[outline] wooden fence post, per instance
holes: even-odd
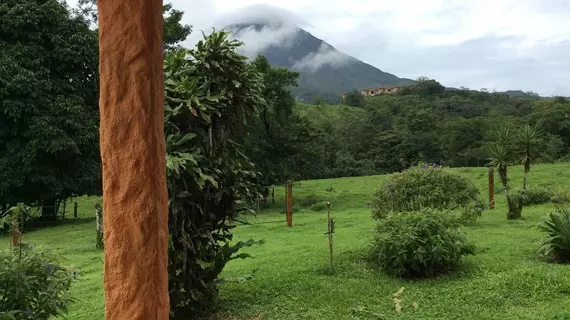
[[[328,229],[329,247],[329,251],[330,257],[329,255],[330,270],[331,274],[333,271],[333,241],[334,225],[334,221],[331,215],[331,206],[330,202],[327,201],[328,215]]]
[[[76,202],[74,202],[74,218],[77,218],[78,216],[78,203]]]
[[[489,191],[489,207],[490,209],[494,209],[495,208],[495,204],[494,195],[495,195],[494,188],[494,168],[490,167],[492,168],[489,168],[489,174],[488,179],[489,187],[488,185]]]
[[[292,193],[292,182],[288,180],[286,187],[286,203],[287,221],[287,225],[288,227],[292,227],[293,222],[292,217],[292,200],[293,202]]]
[[[12,241],[12,245],[15,246],[19,246],[21,243],[21,213],[19,208],[16,208],[12,214],[11,231]]]

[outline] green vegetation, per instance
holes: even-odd
[[[248,248],[242,252],[252,254],[253,259],[231,261],[221,274],[225,278],[238,278],[258,268],[256,275],[249,281],[230,283],[221,286],[218,302],[222,320],[233,316],[239,319],[289,319],[294,318],[317,319],[400,319],[504,319],[508,320],[563,319],[568,312],[570,286],[563,279],[570,278],[570,270],[567,265],[548,264],[536,259],[535,252],[546,236],[536,226],[556,209],[550,204],[536,205],[526,208],[525,220],[507,221],[502,213],[507,208],[505,197],[496,197],[496,210],[486,210],[476,223],[462,228],[476,248],[476,255],[462,259],[460,272],[441,276],[435,279],[410,281],[396,279],[370,267],[365,260],[366,248],[374,236],[375,221],[370,218],[370,208],[366,204],[372,198],[372,192],[386,180],[387,176],[365,177],[295,182],[294,199],[302,199],[313,195],[318,199],[331,201],[336,224],[335,241],[335,274],[328,275],[328,252],[326,211],[318,213],[304,207],[294,215],[294,227],[287,229],[281,209],[284,205],[284,189],[277,187],[275,208],[247,217],[248,225],[240,225],[234,231],[234,243],[251,239],[265,239],[264,246]],[[103,320],[102,253],[95,249],[93,199],[81,198],[79,202],[80,221],[24,234],[23,241],[45,248],[52,248],[66,259],[62,262],[77,271],[78,277],[72,287],[72,295],[79,300],[70,306],[69,319]],[[570,170],[570,164],[538,165],[534,168],[533,182],[552,189],[567,188],[567,183],[559,178]],[[457,168],[461,175],[472,179],[481,192],[485,193],[487,185],[487,170],[483,168]],[[401,287],[406,287],[402,298],[403,312],[396,313],[391,296]],[[511,179],[522,180],[524,172],[521,166],[511,169]],[[6,246],[10,238],[2,237],[0,245]],[[413,308],[412,303],[418,303],[419,309]]]
[[[57,1],[7,0],[0,3],[0,101],[0,192],[0,211],[21,202],[31,205],[45,206],[41,217],[52,224],[57,218],[57,208],[60,201],[78,194],[98,194],[101,188],[101,173],[98,134],[98,61],[97,34],[90,29],[83,17],[73,15]]]
[[[474,247],[467,240],[460,228],[461,222],[452,213],[424,209],[419,212],[392,213],[379,222],[369,255],[371,262],[383,269],[388,274],[399,277],[430,277],[454,270],[458,265],[463,255],[474,254]]]
[[[502,93],[481,92],[467,89],[443,91],[436,81],[419,78],[418,84],[395,94],[388,94],[365,98],[363,107],[353,107],[346,105],[297,105],[296,111],[311,122],[307,129],[317,133],[312,140],[328,147],[312,161],[323,164],[318,171],[311,171],[304,179],[381,174],[404,170],[420,162],[441,164],[452,167],[465,166],[485,166],[493,155],[496,139],[494,130],[502,125],[512,132],[509,143],[515,148],[504,154],[506,162],[510,164],[521,163],[524,157],[524,146],[529,146],[530,158],[534,163],[563,161],[569,157],[570,143],[570,119],[566,116],[570,109],[570,102],[565,98],[539,98],[532,95],[512,96]],[[532,129],[523,135],[525,129]]]
[[[46,319],[66,313],[69,303],[73,301],[69,292],[72,282],[71,272],[60,265],[59,258],[52,255],[48,252],[42,252],[24,245],[12,248],[0,250],[0,319],[4,320],[13,319],[21,320]]]
[[[235,258],[246,258],[247,254],[234,255],[240,248],[252,245],[253,241],[230,244],[232,238],[230,221],[237,215],[236,200],[249,201],[256,198],[256,175],[250,162],[230,139],[238,139],[243,133],[250,115],[261,107],[264,101],[260,95],[261,83],[258,74],[252,70],[246,62],[246,58],[235,53],[241,43],[228,40],[228,33],[220,32],[211,34],[198,43],[195,50],[177,50],[166,55],[165,70],[166,82],[165,129],[167,156],[167,181],[169,197],[169,232],[171,236],[169,255],[169,282],[171,319],[198,319],[211,310],[217,294],[217,279],[226,263]],[[193,78],[192,82],[187,81],[188,77]]]
[[[423,164],[392,175],[386,180],[372,198],[372,210],[374,218],[379,219],[386,217],[389,213],[396,212],[420,211],[424,209],[452,210],[475,205],[478,201],[479,191],[469,177],[462,176],[459,172],[434,165]]]
[[[541,256],[553,262],[560,263],[570,263],[570,212],[566,207],[561,207],[554,213],[550,213],[547,219],[540,223],[539,228],[548,235],[547,236],[537,251]]]
[[[192,319],[212,310],[223,317],[283,319],[418,318],[526,319],[565,317],[570,287],[559,279],[570,276],[569,268],[536,260],[536,247],[540,256],[554,262],[567,262],[569,236],[568,215],[564,208],[542,220],[552,209],[550,202],[562,204],[570,200],[569,186],[560,184],[569,164],[536,165],[570,159],[570,101],[561,97],[542,99],[534,95],[515,96],[462,89],[446,90],[437,81],[422,78],[395,94],[364,98],[355,91],[348,93],[344,105],[327,106],[328,92],[315,93],[313,105],[296,104],[293,94],[297,83],[315,88],[322,85],[287,69],[274,67],[262,55],[250,62],[236,52],[242,43],[229,40],[225,31],[209,34],[191,51],[179,47],[192,28],[181,23],[183,13],[167,4],[163,6],[165,33],[165,126],[169,204],[169,280],[172,319]],[[93,0],[79,0],[82,10],[70,12],[59,0],[7,0],[0,4],[0,209],[0,227],[11,222],[6,208],[33,206],[45,222],[56,223],[61,201],[84,194],[101,194],[98,124],[97,31],[89,28],[98,19]],[[66,312],[71,280],[58,261],[22,247],[16,256],[11,250],[1,254],[0,318],[40,319]],[[66,258],[80,276],[71,288],[72,296],[81,299],[70,308],[70,319],[103,319],[102,236],[94,236],[93,204],[101,199],[80,198],[83,218],[60,226],[24,234],[24,242],[49,246]],[[479,195],[486,187],[486,163],[497,167],[506,202],[497,199],[497,210],[484,213]],[[294,228],[284,228],[282,196],[268,204],[270,190],[290,179],[295,180]],[[335,219],[335,272],[327,273],[326,226],[327,202],[332,201]],[[356,63],[350,72],[392,82],[413,83]],[[390,276],[437,276],[430,280],[410,282]],[[377,175],[405,170],[419,163],[438,163],[416,167],[389,177]],[[326,74],[326,80],[341,88],[343,80]],[[254,239],[264,239],[268,244],[253,251]],[[367,263],[367,246],[371,241],[374,247],[368,256],[380,270]],[[255,206],[265,209],[256,216],[245,215]],[[398,291],[396,307],[388,297],[402,286]],[[522,181],[522,189],[511,189],[517,178]],[[441,170],[439,166],[480,168]],[[524,219],[520,220],[523,205],[530,205]],[[500,210],[507,211],[509,221],[501,220]],[[370,208],[378,223],[376,234]],[[236,226],[238,220],[247,220],[250,224]],[[532,187],[527,183],[532,164]],[[363,178],[326,179],[358,176]]]

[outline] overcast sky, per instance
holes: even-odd
[[[195,31],[187,43],[191,46],[201,34],[197,30],[204,29],[207,33],[212,26],[221,26],[247,18],[265,16],[287,20],[298,25],[342,51],[387,72],[414,79],[422,75],[435,79],[447,86],[457,87],[464,86],[474,89],[486,88],[493,90],[519,89],[525,91],[534,91],[542,95],[570,95],[570,0],[399,0],[393,1],[375,0],[266,0],[164,0],[172,3],[175,8],[185,11],[184,22],[194,26]],[[258,41],[253,36],[249,46],[263,47]],[[67,0],[72,7],[77,0]]]

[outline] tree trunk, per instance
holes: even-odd
[[[54,199],[50,199],[48,200],[44,200],[42,204],[42,210],[41,221],[46,225],[53,225],[57,223],[58,217],[58,213],[59,209],[58,204],[58,200]]]
[[[169,320],[168,268],[168,197],[166,183],[166,170],[164,126],[163,27],[163,0],[126,1],[98,0],[99,23],[100,123],[100,145],[103,170],[103,200],[105,316],[105,320]]]
[[[267,204],[268,198],[270,191],[271,190],[267,187],[263,189],[262,198],[263,196],[263,208],[267,208]]]
[[[275,186],[273,186],[272,189],[272,204],[275,204]]]
[[[62,219],[65,220],[66,206],[67,199],[64,199],[63,203],[62,214]]]
[[[96,220],[96,249],[100,250],[105,248],[104,247],[104,243],[103,222],[103,210],[100,204],[96,202],[95,206]]]
[[[523,201],[526,201],[527,191],[527,182],[528,172],[526,172],[524,173],[523,182],[523,186],[522,190],[523,196]]]

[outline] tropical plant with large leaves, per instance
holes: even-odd
[[[549,214],[548,218],[539,224],[539,229],[548,235],[537,250],[537,253],[542,257],[550,261],[558,263],[570,263],[570,212],[566,207],[561,207],[555,212]]]
[[[248,209],[244,204],[258,196],[256,187],[257,173],[236,142],[245,134],[247,121],[257,109],[263,106],[264,100],[261,96],[262,85],[259,73],[247,63],[247,59],[236,52],[242,42],[229,40],[226,32],[215,32],[207,36],[191,50],[175,50],[165,56],[165,127],[167,162],[167,182],[169,194],[169,229],[171,238],[169,256],[169,282],[172,319],[194,319],[211,309],[217,295],[218,276],[228,261],[238,258],[247,258],[248,254],[236,254],[240,248],[253,245],[253,240],[231,244],[233,220],[240,210]]]
[[[534,161],[536,156],[534,151],[537,149],[537,145],[541,140],[540,132],[533,126],[527,124],[520,127],[518,132],[517,139],[517,144],[521,150],[521,157],[520,161],[524,168],[523,188],[522,189],[523,199],[526,200],[527,190],[527,184],[528,174],[531,168],[531,165]]]
[[[491,145],[489,150],[490,156],[489,161],[490,159],[489,165],[496,168],[501,182],[503,186],[508,207],[507,219],[519,219],[522,211],[522,203],[510,195],[510,190],[508,174],[508,168],[512,159],[514,150],[514,138],[508,126],[501,126],[493,132],[493,137],[494,141]]]

